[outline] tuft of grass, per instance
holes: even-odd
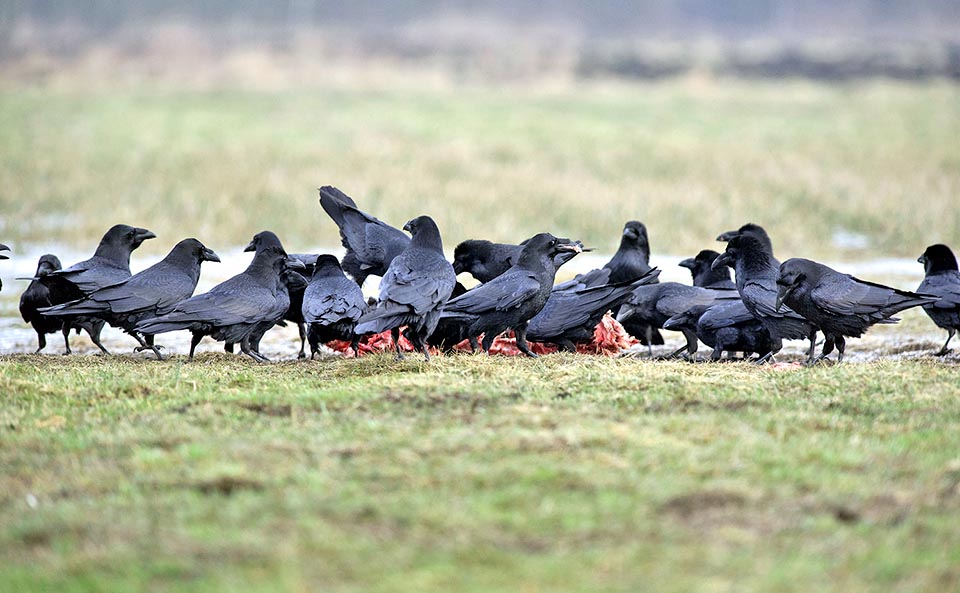
[[[73,246],[87,253],[110,222],[124,221],[150,227],[162,237],[143,246],[144,253],[162,254],[181,236],[196,236],[214,246],[242,244],[262,228],[276,229],[292,247],[338,245],[335,227],[319,209],[315,187],[334,183],[356,198],[361,207],[396,226],[424,212],[437,218],[449,248],[467,237],[517,241],[543,230],[580,238],[604,252],[615,250],[623,221],[637,218],[648,224],[655,253],[688,254],[712,245],[716,234],[751,220],[768,226],[782,255],[844,258],[917,255],[932,241],[956,242],[960,234],[960,212],[954,205],[960,186],[960,87],[944,83],[908,84],[881,82],[834,86],[795,82],[773,84],[692,80],[630,85],[591,80],[576,85],[448,88],[416,85],[298,90],[173,90],[146,86],[94,88],[80,84],[46,88],[9,81],[0,99],[0,231],[5,242]],[[866,237],[866,250],[858,242],[834,244],[834,235]]]
[[[462,355],[396,362],[387,356],[257,366],[238,357],[210,353],[188,364],[181,356],[164,363],[126,358],[10,356],[0,363],[0,591],[303,591],[320,586],[327,591],[633,591],[647,587],[662,591],[904,591],[957,589],[960,552],[960,386],[958,366],[934,361],[886,362],[783,371],[737,363],[705,365],[554,355],[535,360]]]

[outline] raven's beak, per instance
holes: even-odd
[[[778,292],[777,296],[775,300],[775,310],[779,312],[786,298],[788,298],[795,288],[795,286],[786,286],[778,285]]]
[[[681,323],[681,319],[678,317],[671,317],[663,323],[663,329],[670,330],[675,330],[675,328],[679,327]]]
[[[0,244],[0,251],[10,251],[9,247],[3,244]],[[6,255],[0,253],[0,260],[5,260],[10,258]]]
[[[255,244],[253,240],[252,239],[244,249],[244,252],[255,252],[256,248]]]
[[[923,255],[921,255],[917,260],[917,262],[925,265],[926,261],[926,257]]]
[[[149,239],[156,238],[156,236],[153,232],[143,228],[136,228],[135,233],[136,241],[141,242]]]
[[[726,242],[730,241],[734,237],[739,235],[738,231],[728,231],[719,235],[716,240],[720,242]]]
[[[620,308],[617,314],[616,319],[617,322],[622,323],[630,319],[634,314],[634,309],[631,305],[627,304],[623,304]]]
[[[571,242],[569,243],[560,243],[556,245],[556,250],[560,252],[571,252],[579,254],[583,252],[582,246],[578,243]]]
[[[731,255],[725,252],[716,258],[711,265],[711,270],[717,270],[726,265],[730,265],[732,263],[733,259]]]
[[[284,261],[285,267],[290,270],[304,271],[306,270],[306,266],[303,262],[296,258],[287,256]]]
[[[221,262],[219,256],[213,251],[208,248],[204,247],[202,251],[202,256],[204,261]]]
[[[679,262],[678,266],[693,270],[695,266],[695,258],[688,258]]]
[[[407,222],[402,228],[402,230],[412,234],[412,232],[410,222]]]
[[[452,265],[454,270],[455,274],[458,275],[464,271],[463,264],[459,261],[454,261]]]

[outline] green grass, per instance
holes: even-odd
[[[739,364],[696,365],[555,355],[535,360],[463,356],[397,363],[387,357],[258,366],[237,357],[208,353],[192,363],[111,358],[5,357],[0,366],[0,590],[5,591],[518,591],[948,591],[960,588],[960,371],[956,365],[922,361],[848,365],[785,372]]]
[[[879,82],[835,87],[800,82],[780,84],[685,80],[647,86],[584,82],[573,86],[445,89],[441,87],[318,88],[315,80],[304,90],[169,90],[138,86],[37,88],[8,81],[0,98],[0,232],[6,243],[65,244],[88,251],[109,223],[124,221],[153,228],[162,238],[144,245],[143,251],[160,254],[182,236],[196,236],[213,246],[238,245],[263,228],[277,229],[294,248],[338,244],[335,228],[317,205],[315,187],[334,183],[356,197],[362,207],[397,226],[421,212],[436,216],[450,248],[462,239],[480,237],[516,241],[543,230],[583,239],[603,251],[614,251],[623,221],[636,218],[649,224],[654,252],[686,255],[710,245],[717,234],[751,219],[767,225],[781,254],[839,258],[883,255],[916,257],[932,241],[956,242],[960,236],[960,87],[946,84],[911,85]],[[837,250],[830,239],[838,229],[868,236],[870,252]]]

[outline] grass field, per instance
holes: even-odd
[[[155,229],[161,239],[144,245],[145,252],[162,254],[180,237],[194,235],[214,246],[239,245],[262,228],[274,228],[294,247],[338,244],[335,228],[318,207],[315,187],[334,183],[356,197],[361,206],[397,226],[421,212],[436,216],[450,248],[462,239],[479,237],[516,241],[543,230],[581,238],[604,252],[614,251],[623,221],[636,218],[648,223],[655,252],[685,255],[711,245],[716,234],[752,219],[769,227],[781,254],[841,259],[886,256],[916,257],[932,241],[956,242],[960,236],[960,87],[946,84],[906,85],[879,82],[835,87],[800,82],[779,84],[688,80],[645,85],[592,82],[552,87],[441,87],[324,88],[319,80],[304,89],[191,91],[136,86],[48,88],[9,83],[0,97],[0,232],[5,242],[90,248],[110,222],[121,220]],[[863,235],[868,241],[852,251],[834,243],[836,233]]]
[[[2,356],[0,365],[0,593],[112,591],[350,592],[411,591],[911,592],[960,590],[960,371],[954,362],[914,360],[858,363],[786,372],[740,364],[698,365],[557,355],[535,360],[462,356],[398,363],[387,357],[258,366],[241,358],[205,352],[193,363],[132,358]],[[338,244],[336,229],[318,207],[315,187],[334,183],[355,197],[362,207],[396,226],[424,212],[438,219],[448,250],[466,237],[516,241],[543,230],[582,239],[603,254],[614,251],[625,219],[646,221],[655,254],[688,255],[713,246],[716,234],[752,219],[771,230],[780,258],[802,255],[835,260],[917,257],[930,242],[960,243],[960,86],[874,82],[833,87],[801,82],[749,83],[691,79],[634,86],[603,81],[503,86],[400,83],[354,85],[311,80],[300,88],[175,89],[137,84],[36,84],[0,79],[0,239],[18,254],[41,248],[87,254],[107,226],[121,221],[148,227],[160,235],[134,256],[160,255],[183,236],[196,236],[216,250],[236,247],[264,228],[276,229],[291,251]],[[932,325],[917,311],[892,331],[930,334]],[[4,272],[3,310],[12,310],[18,288]]]
[[[465,356],[399,363],[387,358],[257,366],[235,357],[207,353],[194,363],[137,361],[127,359],[11,357],[2,362],[0,434],[0,589],[4,591],[616,591],[948,591],[960,588],[960,456],[960,373],[957,366],[926,362],[865,364],[786,372],[737,364],[699,365],[553,356],[536,361]]]

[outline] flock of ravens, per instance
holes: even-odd
[[[256,253],[245,271],[194,297],[202,262],[221,260],[197,239],[181,240],[161,262],[131,276],[130,254],[155,233],[121,224],[108,229],[91,258],[63,269],[56,255],[44,255],[19,304],[22,317],[36,329],[39,353],[46,346],[46,334],[62,332],[68,355],[70,330],[85,331],[105,354],[99,335],[105,323],[123,330],[139,342],[138,351],[149,350],[162,359],[155,335],[188,329],[192,335],[190,358],[205,335],[222,342],[230,353],[235,346],[260,363],[269,360],[259,352],[260,339],[269,329],[288,320],[299,324],[302,359],[308,341],[313,359],[323,342],[348,341],[356,353],[362,337],[390,331],[399,358],[401,333],[429,360],[430,346],[448,352],[462,342],[489,352],[494,338],[511,329],[518,349],[533,358],[528,341],[553,344],[566,352],[592,340],[602,317],[610,311],[626,330],[644,345],[664,344],[660,329],[682,332],[687,344],[669,356],[693,359],[700,341],[712,348],[711,361],[741,354],[759,363],[771,361],[786,340],[809,340],[808,364],[818,363],[836,349],[838,362],[843,360],[846,337],[860,337],[872,324],[897,322],[896,313],[919,305],[949,336],[937,355],[943,355],[960,324],[960,274],[954,253],[942,243],[928,247],[919,259],[926,276],[915,293],[858,279],[811,260],[796,258],[780,263],[774,256],[771,240],[763,228],[751,223],[716,237],[727,245],[723,253],[705,250],[679,264],[692,273],[692,285],[658,282],[659,270],[650,267],[648,234],[644,224],[632,220],[625,225],[618,251],[606,265],[555,286],[556,269],[584,250],[582,243],[542,232],[517,245],[470,239],[456,246],[453,263],[446,261],[439,228],[429,216],[414,217],[401,231],[360,210],[354,200],[333,186],[320,187],[320,205],[338,226],[345,253],[342,262],[332,255],[287,254],[274,232],[259,232],[245,249]],[[369,275],[381,276],[378,300],[366,301],[360,287]],[[457,280],[457,274],[468,272],[481,283],[468,291]],[[815,354],[817,332],[824,336],[821,354]]]

